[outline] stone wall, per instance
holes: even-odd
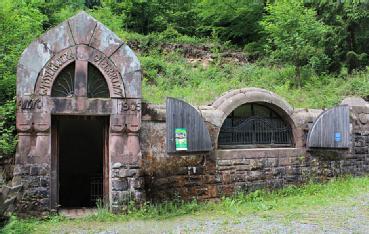
[[[11,185],[11,181],[13,177],[14,162],[14,158],[8,157],[2,157],[0,154],[0,225],[5,219],[6,221],[5,216],[9,215],[8,213],[12,208],[14,201],[17,197],[18,193],[21,188],[20,186],[13,186]]]
[[[10,157],[3,157],[1,154],[0,157],[0,184],[1,186],[8,183],[12,180],[13,174],[14,162],[14,158]]]
[[[313,179],[319,181],[342,175],[364,175],[369,173],[369,104],[365,102],[360,104],[350,103],[351,145],[349,149],[336,150],[320,149],[306,149],[306,142],[307,134],[311,126],[322,110],[304,109],[295,109],[290,111],[289,116],[294,128],[294,147],[290,148],[219,149],[217,145],[218,134],[226,114],[212,105],[195,107],[201,114],[209,130],[212,142],[213,150],[209,152],[194,154],[176,153],[170,155],[166,153],[166,111],[163,105],[142,104],[142,127],[140,131],[140,146],[143,160],[138,164],[130,164],[116,163],[112,165],[111,181],[112,190],[110,196],[112,201],[128,201],[132,199],[140,201],[158,201],[178,199],[188,200],[195,199],[202,200],[217,199],[223,196],[228,196],[238,191],[244,191],[248,192],[265,188],[278,188],[291,184],[300,184]],[[19,183],[27,185],[26,197],[31,199],[18,199],[17,206],[29,211],[26,215],[32,215],[33,208],[38,211],[43,210],[46,216],[49,211],[49,201],[47,191],[50,179],[48,164],[37,163],[15,165],[13,180],[22,179]],[[125,206],[113,202],[112,207],[113,211],[119,211]],[[6,191],[18,191],[20,186]],[[28,176],[19,176],[26,173]]]
[[[145,187],[148,200],[156,201],[169,200],[175,198],[187,200],[195,198],[201,200],[219,198],[225,195],[230,195],[237,191],[251,191],[264,188],[279,188],[291,184],[300,184],[310,180],[322,181],[333,177],[347,174],[354,175],[361,175],[369,173],[369,121],[364,124],[358,118],[363,112],[362,108],[351,107],[352,144],[351,148],[342,150],[307,150],[305,146],[308,131],[314,121],[323,110],[294,109],[291,114],[300,143],[294,148],[277,148],[269,149],[265,148],[247,149],[217,149],[217,138],[221,124],[219,120],[221,115],[211,106],[197,107],[207,123],[213,143],[214,150],[208,153],[188,155],[179,154],[167,155],[166,151],[165,138],[166,134],[165,115],[165,107],[156,105],[145,105],[143,112],[143,118],[140,139],[144,165]],[[368,115],[369,120],[369,109],[365,109]]]
[[[187,155],[177,155],[179,154],[169,155],[166,152],[166,134],[165,111],[164,106],[148,106],[144,105],[143,112],[142,128],[140,134],[141,151],[143,155],[143,168],[145,179],[145,187],[148,200],[158,201],[176,199],[190,199],[194,198],[203,199],[215,198],[217,196],[215,184],[215,162],[211,157],[210,153]]]

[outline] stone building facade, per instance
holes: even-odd
[[[168,134],[168,114],[165,105],[153,105],[142,102],[141,91],[141,70],[139,61],[131,49],[113,33],[86,13],[82,12],[52,29],[36,40],[23,53],[17,69],[17,126],[19,141],[15,158],[12,186],[22,187],[13,206],[16,213],[23,215],[46,215],[61,208],[93,206],[98,202],[102,202],[114,212],[121,212],[129,202],[158,201],[169,200],[174,198],[208,200],[232,194],[237,191],[250,191],[263,188],[279,188],[289,184],[298,184],[313,178],[322,179],[345,174],[361,175],[369,172],[369,104],[362,100],[346,99],[343,114],[349,116],[349,123],[339,125],[335,131],[335,142],[347,141],[345,147],[309,147],[308,142],[312,126],[328,112],[319,110],[295,109],[280,97],[266,90],[254,88],[248,88],[229,91],[209,105],[192,108],[205,124],[211,140],[210,150],[194,152],[184,151],[167,154]],[[325,130],[320,129],[322,137],[332,137],[324,134]],[[345,124],[346,129],[343,133],[339,131]]]
[[[94,193],[95,198],[103,199],[114,211],[120,211],[120,201],[129,199],[145,200],[139,164],[142,159],[139,144],[139,130],[141,126],[141,70],[139,61],[130,48],[113,33],[86,13],[82,12],[47,32],[29,45],[20,58],[17,73],[17,127],[19,139],[15,162],[13,185],[23,185],[23,190],[17,200],[17,210],[21,213],[47,213],[52,210],[57,210],[62,200],[67,206],[84,206],[97,201],[90,197],[88,192],[91,188],[83,186],[87,184],[95,184]],[[78,198],[69,198],[70,194],[80,195],[80,189],[86,192]],[[83,128],[83,133],[73,130]],[[80,179],[79,184],[72,182]],[[75,173],[79,171],[86,171],[83,173]],[[86,180],[81,179],[86,175]]]

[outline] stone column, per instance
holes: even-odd
[[[28,156],[31,150],[32,142],[32,113],[28,112],[18,112],[16,113],[16,117],[17,121],[16,124],[18,135],[18,142],[16,155],[15,159],[15,163],[18,165],[23,165],[27,163]]]
[[[50,195],[49,178],[50,180],[50,159],[51,139],[50,134],[51,114],[44,110],[46,99],[46,98],[34,96],[18,98],[17,111],[17,127],[19,139],[16,155],[16,164],[14,171],[13,186],[22,186],[22,191],[19,195],[16,207],[18,214],[37,215],[47,215],[50,207],[49,201]]]
[[[110,119],[110,127],[109,148],[110,166],[111,170],[110,175],[110,207],[113,212],[116,213],[120,212],[127,201],[125,201],[129,198],[128,185],[127,180],[119,176],[119,170],[123,167],[124,153],[124,148],[126,144],[126,140],[124,136],[125,126],[125,116],[121,114],[113,114]]]
[[[145,200],[144,185],[141,168],[141,161],[142,159],[139,142],[139,131],[141,123],[141,117],[140,100],[135,99],[133,100],[117,100],[117,106],[116,113],[111,116],[110,140],[111,178],[111,208],[113,212],[120,212],[125,210],[130,202],[140,203]]]

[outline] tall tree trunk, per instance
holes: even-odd
[[[355,23],[350,24],[347,28],[348,33],[349,31],[349,35],[347,39],[349,48],[349,50],[354,51],[356,51],[356,43],[355,30],[356,26]]]
[[[296,67],[295,65],[295,87],[297,88],[301,88],[301,66],[297,65]]]

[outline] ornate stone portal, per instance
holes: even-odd
[[[58,128],[54,123],[56,119],[65,116],[105,116],[110,118],[110,125],[106,127],[104,153],[104,177],[103,192],[105,201],[113,211],[118,211],[130,200],[140,201],[145,199],[143,180],[140,167],[141,157],[138,134],[141,126],[141,69],[138,59],[128,46],[103,25],[83,11],[70,19],[51,29],[32,43],[23,53],[18,65],[17,76],[17,127],[19,138],[19,142],[16,155],[13,185],[23,185],[23,192],[19,194],[18,201],[16,206],[18,214],[43,214],[59,208],[59,170]]]

